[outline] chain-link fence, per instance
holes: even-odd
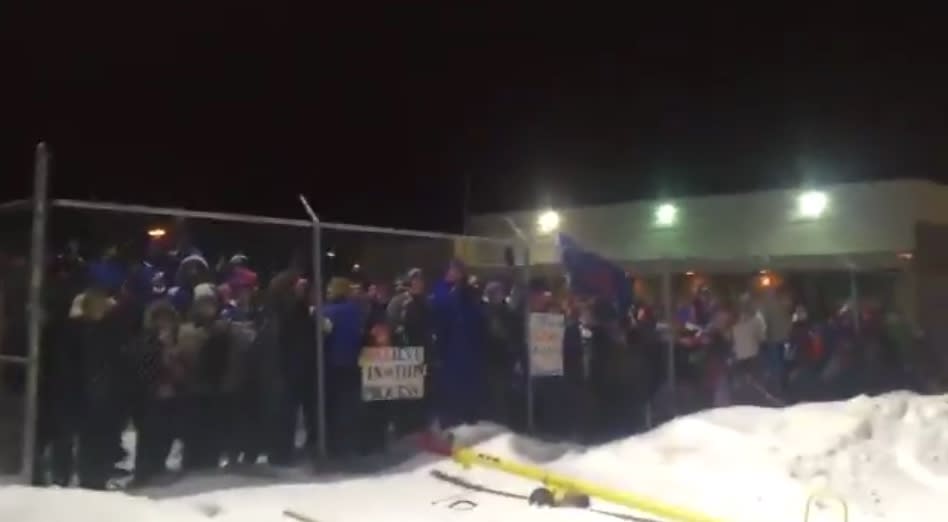
[[[315,326],[310,315],[312,227],[308,220],[290,220],[59,200],[53,200],[48,225],[48,251],[53,262],[46,271],[34,481],[69,485],[75,475],[83,486],[99,488],[115,476],[114,466],[120,464],[144,481],[170,466],[195,469],[255,461],[268,454],[273,462],[289,461],[296,450],[297,419],[301,411],[309,412],[315,396],[314,369]]]
[[[0,368],[3,376],[2,427],[5,472],[16,466],[33,482],[102,488],[123,474],[145,484],[168,468],[189,470],[249,464],[265,459],[272,465],[296,464],[302,455],[343,458],[384,448],[396,438],[426,427],[489,419],[518,428],[532,428],[534,413],[525,315],[529,268],[527,251],[508,242],[443,234],[321,223],[303,200],[311,220],[296,220],[45,198],[47,154],[41,145],[37,157],[37,195],[33,201],[6,205],[1,225],[13,231],[4,235]]]
[[[22,458],[23,429],[26,404],[26,383],[28,364],[27,319],[27,299],[29,278],[30,236],[32,214],[30,202],[23,200],[0,205],[0,474],[17,473],[20,469]]]

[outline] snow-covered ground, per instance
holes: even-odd
[[[475,444],[481,451],[520,461],[534,462],[559,473],[675,503],[729,522],[799,522],[810,493],[824,492],[846,500],[851,522],[908,522],[948,520],[948,396],[929,397],[898,393],[876,398],[860,397],[847,402],[803,405],[782,409],[738,407],[701,413],[665,425],[645,435],[587,449],[545,444],[505,433],[488,425],[459,430],[458,441]],[[33,522],[187,522],[200,520],[262,522],[293,520],[293,513],[321,522],[394,521],[433,522],[460,520],[467,522],[590,520],[610,520],[610,514],[590,510],[533,508],[516,495],[528,495],[537,485],[486,469],[463,470],[451,461],[420,455],[393,468],[370,476],[308,475],[284,476],[280,485],[272,477],[196,476],[140,495],[0,486],[0,521]],[[830,502],[817,505],[810,521],[842,521],[842,512]],[[473,490],[431,476],[435,470],[473,484],[514,495],[508,496]],[[642,515],[594,500],[595,509],[621,515]]]

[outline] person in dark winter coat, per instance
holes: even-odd
[[[485,344],[490,394],[490,414],[493,420],[501,424],[508,425],[511,419],[508,407],[510,403],[513,380],[513,372],[521,342],[517,339],[522,319],[507,303],[503,286],[500,282],[492,281],[485,286],[485,306],[487,331]]]
[[[434,290],[432,297],[432,312],[436,338],[437,370],[435,377],[435,400],[438,419],[443,429],[463,423],[470,423],[479,420],[482,416],[487,394],[486,377],[486,358],[484,350],[485,321],[481,300],[476,290],[469,286],[466,269],[462,262],[454,260],[448,268],[445,278]]]
[[[55,403],[57,408],[58,436],[53,446],[53,482],[63,486],[68,485],[72,473],[73,439],[78,436],[78,471],[80,487],[104,490],[115,460],[114,443],[121,428],[116,421],[116,401],[120,398],[119,375],[121,368],[120,348],[122,340],[117,334],[115,323],[109,317],[109,310],[114,304],[104,289],[92,288],[80,294],[74,299],[66,334],[55,356],[53,379],[57,382]]]
[[[175,353],[180,329],[180,318],[173,305],[165,300],[159,300],[150,304],[145,312],[142,333],[127,346],[125,355],[135,376],[136,394],[142,397],[143,406],[137,432],[135,459],[135,481],[143,484],[155,475],[165,470],[165,462],[173,441],[180,429],[180,404],[178,400],[178,386],[180,382],[181,368]]]
[[[195,287],[194,297],[187,321],[180,325],[174,357],[180,369],[178,392],[183,422],[181,435],[184,445],[182,466],[186,469],[204,469],[216,467],[223,451],[222,434],[219,430],[225,419],[225,409],[223,405],[220,390],[228,356],[229,339],[223,322],[217,320],[219,307],[214,287],[206,282]]]
[[[408,347],[422,347],[426,366],[425,395],[419,399],[398,401],[395,417],[396,433],[400,436],[426,429],[430,419],[430,411],[434,354],[433,347],[433,329],[430,305],[426,292],[423,272],[416,268],[409,271],[405,277],[403,290],[390,300],[387,311],[387,319],[392,331],[394,343],[399,346]]]
[[[86,288],[86,268],[83,260],[78,254],[78,244],[72,243],[68,252],[58,255],[53,262],[50,277],[45,284],[44,293],[45,313],[43,317],[39,371],[38,410],[37,429],[33,477],[33,484],[39,486],[46,484],[45,458],[46,451],[57,439],[57,422],[56,415],[63,412],[61,406],[58,402],[60,394],[56,365],[62,348],[72,332],[70,327],[75,320],[68,316],[75,296]],[[0,305],[0,324],[3,321],[2,305]],[[0,295],[4,284],[0,280]],[[0,333],[4,329],[0,325]]]
[[[351,297],[351,283],[343,278],[333,278],[329,283],[327,290],[327,302],[324,311],[328,333],[325,344],[327,365],[327,394],[329,440],[330,446],[335,456],[342,457],[352,456],[360,451],[359,428],[362,423],[361,373],[359,363],[363,337],[362,332],[364,320],[362,306]]]
[[[365,323],[370,326],[381,323],[385,323],[387,319],[387,309],[391,301],[391,297],[389,287],[380,283],[376,283],[369,286],[366,296],[368,300],[368,315]]]
[[[253,304],[254,296],[258,289],[258,277],[256,273],[245,267],[234,267],[226,285],[228,297],[224,302],[221,311],[221,317],[228,320],[240,322],[252,321],[255,312]]]
[[[563,434],[579,442],[583,441],[591,427],[589,419],[594,404],[591,393],[591,386],[589,381],[590,367],[590,359],[587,344],[582,340],[585,328],[581,322],[582,310],[584,303],[574,297],[566,303],[563,348],[564,377],[566,394],[566,400],[562,407],[567,418],[559,424]]]
[[[280,361],[280,376],[283,383],[274,442],[270,456],[270,464],[287,465],[292,464],[295,451],[295,440],[298,417],[302,411],[307,434],[307,446],[314,442],[315,421],[314,417],[315,395],[315,368],[316,364],[315,347],[315,323],[309,312],[308,283],[298,276],[292,286],[282,288],[274,295],[275,317],[279,323],[278,346]]]
[[[595,399],[599,433],[609,438],[628,433],[637,417],[635,409],[639,395],[636,390],[641,383],[637,378],[636,362],[628,343],[620,318],[614,304],[602,298],[594,298],[588,310],[589,316],[585,321],[589,330],[588,336],[585,340],[588,344],[586,349],[590,355],[590,379]]]
[[[181,259],[175,274],[175,286],[168,290],[168,295],[172,303],[181,314],[186,314],[190,308],[195,288],[198,284],[210,282],[210,276],[209,265],[203,256],[199,252],[195,251]]]

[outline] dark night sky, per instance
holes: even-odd
[[[306,192],[325,219],[457,231],[461,220],[463,174],[472,175],[473,212],[727,191],[866,178],[919,177],[948,180],[948,61],[938,15],[893,16],[870,23],[836,23],[825,9],[808,22],[805,16],[745,18],[716,11],[646,19],[630,12],[476,12],[471,9],[360,6],[361,12],[295,11],[267,1],[262,9],[195,7],[155,9],[92,10],[83,2],[65,3],[47,11],[15,12],[2,16],[3,90],[0,193],[6,200],[28,190],[31,148],[37,139],[48,139],[55,153],[54,193],[63,196],[302,217],[294,195]]]

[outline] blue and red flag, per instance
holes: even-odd
[[[623,314],[633,305],[633,283],[624,270],[618,265],[593,252],[585,250],[572,238],[563,234],[559,234],[558,242],[562,263],[566,271],[571,292],[579,296],[604,298],[615,304],[619,312]]]

